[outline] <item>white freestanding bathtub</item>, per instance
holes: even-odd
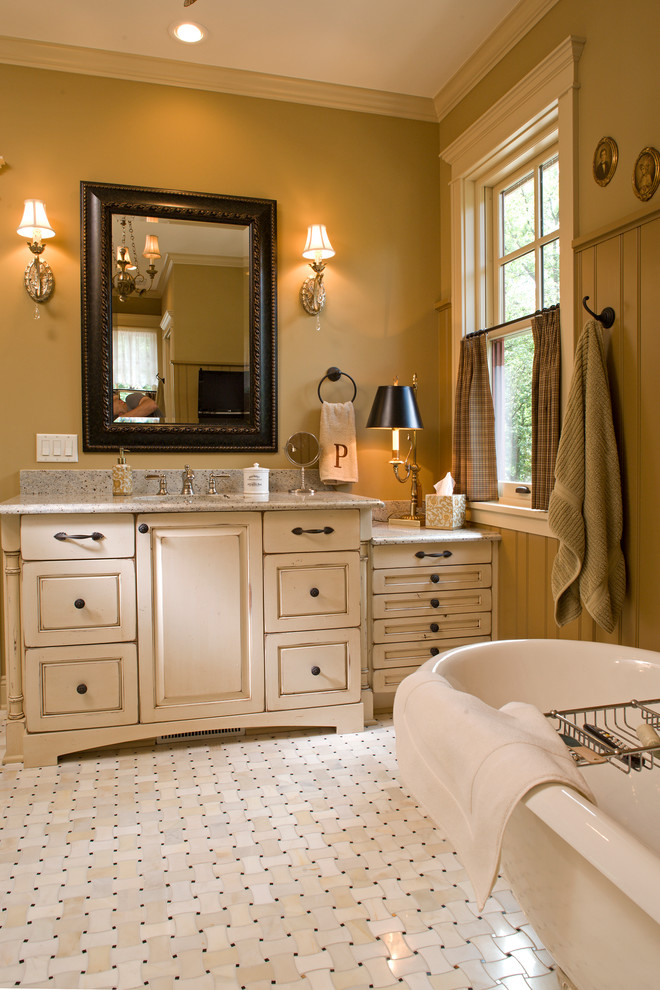
[[[526,915],[562,971],[578,990],[657,990],[660,986],[660,766],[626,773],[608,763],[581,769],[595,796],[597,807],[570,787],[549,783],[533,788],[516,807],[507,824],[502,845],[501,868]],[[422,670],[440,673],[453,687],[477,696],[496,709],[514,700],[535,704],[542,712],[660,698],[660,653],[616,646],[560,640],[514,640],[483,643],[454,649],[427,663]],[[409,711],[404,724],[397,722],[395,706],[395,733],[416,733],[414,711]]]

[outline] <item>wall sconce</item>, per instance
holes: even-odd
[[[413,386],[400,386],[397,378],[391,386],[379,386],[366,424],[367,428],[384,429],[392,429],[392,457],[388,463],[392,464],[395,476],[399,482],[404,483],[412,476],[411,487],[410,513],[400,519],[419,525],[422,517],[418,514],[419,494],[417,454],[416,430],[423,429],[423,424],[416,400],[417,386],[417,376],[413,375]],[[411,431],[408,436],[410,446],[405,461],[401,459],[399,449],[399,434],[401,429]],[[402,464],[405,470],[403,478],[399,474],[399,469]]]
[[[28,244],[29,249],[35,256],[34,260],[26,266],[24,277],[24,282],[26,290],[35,303],[45,302],[51,295],[54,287],[54,277],[50,266],[39,258],[45,247],[42,241],[55,235],[46,215],[45,204],[41,201],[33,199],[24,200],[24,213],[16,233],[29,239]],[[39,317],[38,310],[35,306],[35,318]]]
[[[147,274],[150,278],[152,284],[157,271],[154,265],[154,258],[161,258],[161,254],[157,235],[146,235],[143,257],[149,259],[150,263],[146,271]]]
[[[302,255],[306,259],[310,260],[310,266],[315,274],[314,278],[309,277],[304,280],[300,292],[301,303],[308,314],[316,316],[317,329],[320,329],[320,313],[325,304],[325,288],[323,284],[323,274],[325,267],[325,262],[334,256],[335,252],[329,240],[325,225],[315,224],[308,228],[307,240]]]

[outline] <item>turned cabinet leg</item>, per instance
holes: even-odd
[[[7,667],[7,694],[8,702],[7,709],[8,721],[17,720],[24,718],[23,702],[22,653],[21,642],[20,605],[20,554],[18,550],[3,550],[4,577],[5,654]]]
[[[361,699],[363,704],[365,724],[374,724],[374,711],[372,681],[370,670],[371,637],[370,632],[370,593],[368,544],[361,542],[360,553],[361,609],[361,628],[360,632],[361,652]]]

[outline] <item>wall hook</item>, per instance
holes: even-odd
[[[596,320],[602,324],[605,329],[609,329],[613,324],[615,320],[615,312],[613,308],[607,307],[603,309],[600,315],[597,314],[590,309],[587,305],[588,295],[583,298],[582,303],[585,310]]]

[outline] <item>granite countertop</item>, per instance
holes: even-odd
[[[250,511],[328,508],[376,508],[384,504],[378,499],[335,490],[322,484],[317,471],[306,471],[307,485],[315,490],[312,494],[294,494],[288,490],[300,484],[300,470],[270,470],[270,492],[266,495],[243,494],[243,473],[241,469],[199,469],[194,472],[194,496],[182,496],[182,472],[178,470],[133,470],[133,495],[113,497],[111,470],[64,470],[22,470],[20,477],[20,495],[0,503],[0,515],[72,513],[136,513],[218,511]],[[147,474],[163,474],[171,494],[163,496],[153,493],[158,490],[158,479],[147,478]],[[218,495],[207,495],[211,473],[215,476]]]
[[[374,521],[372,525],[372,537],[371,542],[376,545],[428,542],[436,542],[461,541],[468,542],[482,540],[498,541],[502,538],[498,532],[469,527],[451,530],[398,525],[387,522],[378,522]]]
[[[223,493],[214,496],[200,495],[187,496],[177,495],[159,496],[155,495],[112,497],[55,495],[48,498],[43,495],[22,495],[0,503],[0,515],[72,513],[139,513],[215,511],[272,511],[302,508],[308,509],[347,508],[372,508],[381,505],[379,500],[347,493],[320,491],[310,495],[297,495],[286,492],[272,492],[264,496]]]

